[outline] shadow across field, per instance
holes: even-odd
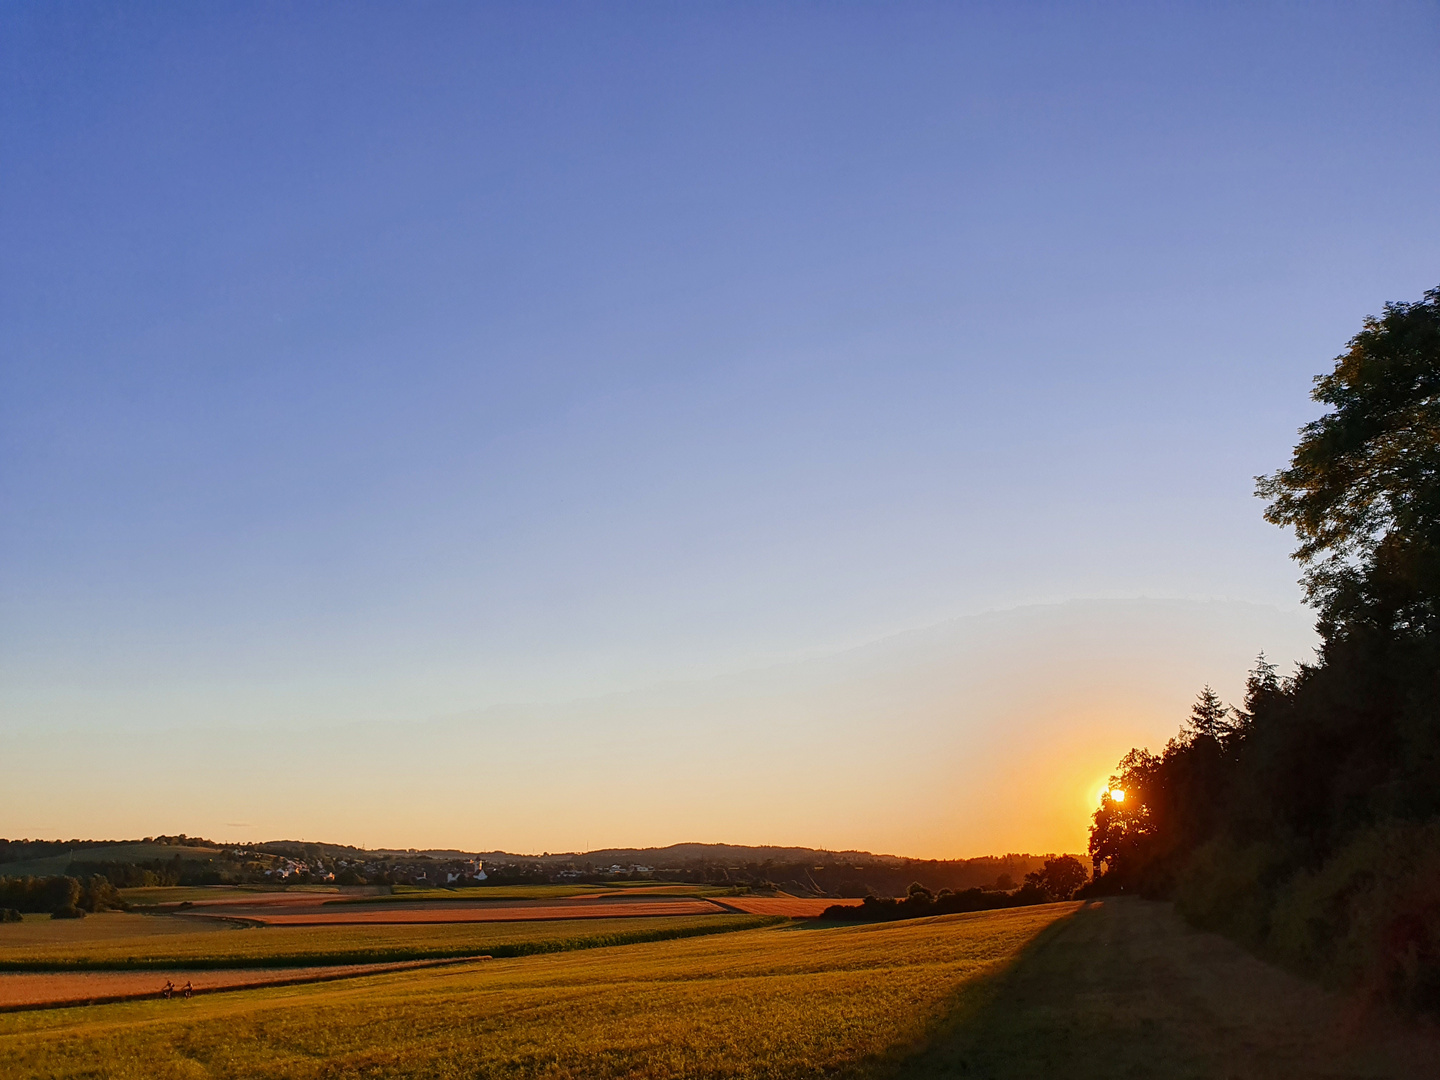
[[[1395,1078],[1431,1075],[1440,1056],[1440,1038],[1386,1017],[1361,1015],[1350,1002],[1256,959],[1225,939],[1188,928],[1166,904],[1122,899],[1092,904],[1043,930],[999,975],[967,985],[921,1049],[894,1060],[879,1073],[908,1078],[968,1077],[1002,1080],[1062,1075],[1069,1080],[1124,1080],[1130,1078],[1265,1080],[1300,1077]]]

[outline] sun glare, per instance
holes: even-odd
[[[1120,789],[1111,789],[1108,793],[1113,802],[1123,802],[1125,798],[1125,792]]]

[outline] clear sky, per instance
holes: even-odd
[[[28,773],[75,787],[62,812],[28,787],[0,783],[0,831],[102,835],[254,828],[410,845],[577,847],[592,778],[674,767],[690,728],[724,721],[713,682],[986,612],[1084,599],[1241,602],[1276,613],[1233,635],[1237,658],[1280,637],[1287,660],[1305,633],[1288,537],[1261,521],[1251,477],[1279,466],[1313,407],[1305,395],[1366,314],[1440,284],[1440,16],[1435,4],[885,5],[137,5],[5,3],[0,25],[0,733],[24,743]],[[711,840],[833,844],[855,794],[841,786],[764,809],[756,760],[720,759],[709,779],[752,800],[676,815],[636,792],[597,844]],[[1087,744],[1085,768],[1174,727],[1199,673],[1162,656],[1165,634],[1134,634],[1157,611],[1185,624],[1190,607],[1095,607],[1084,631],[1132,649],[1098,702],[1142,668],[1174,676]],[[525,828],[454,811],[382,825],[443,766],[479,778],[546,751],[554,767],[526,774]],[[1054,847],[1083,832],[1083,807],[1074,827],[1036,826],[1034,843],[962,814],[936,829],[853,826],[893,850],[976,855],[996,845]],[[145,762],[157,743],[189,748],[166,767],[194,771],[249,745],[248,765],[218,770],[200,796],[236,809],[218,817],[167,802],[159,776],[143,797],[107,773],[107,761]],[[776,784],[829,729],[814,705],[842,683],[767,716]],[[879,782],[900,788],[952,733],[945,711],[924,706]],[[1047,631],[1005,662],[1060,702],[1067,644]],[[648,728],[595,704],[660,684],[701,687]],[[327,818],[339,752],[394,791]],[[245,800],[303,744],[311,802],[271,791],[266,818]],[[974,706],[960,756],[1029,752],[993,742],[1002,714]],[[429,763],[387,775],[395,739],[425,724]],[[586,716],[545,744],[545,708]],[[1203,674],[1233,694],[1244,671]],[[1068,808],[1075,792],[1045,789],[1036,799]]]

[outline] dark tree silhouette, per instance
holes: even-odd
[[[1435,630],[1440,589],[1440,343],[1440,289],[1434,289],[1421,302],[1388,304],[1381,318],[1368,318],[1330,374],[1317,378],[1312,398],[1333,410],[1303,428],[1289,467],[1257,480],[1257,493],[1270,500],[1265,517],[1274,524],[1293,527],[1301,543],[1294,556],[1306,567],[1303,579],[1309,598],[1321,612],[1326,637],[1345,636],[1352,623],[1422,631]]]
[[[1197,699],[1188,722],[1188,734],[1193,738],[1207,738],[1220,741],[1233,734],[1236,725],[1231,716],[1231,709],[1223,703],[1207,683]]]
[[[1416,304],[1389,304],[1380,318],[1367,320],[1331,373],[1317,379],[1313,397],[1330,410],[1304,428],[1289,467],[1257,482],[1270,522],[1295,528],[1308,601],[1316,608],[1322,643],[1317,657],[1284,679],[1262,653],[1248,676],[1243,706],[1229,710],[1207,685],[1178,734],[1159,754],[1135,748],[1121,761],[1110,785],[1126,792],[1123,803],[1105,797],[1095,813],[1089,848],[1097,878],[1086,890],[1172,897],[1191,920],[1224,931],[1312,973],[1361,984],[1419,1007],[1440,1010],[1440,292],[1437,288]]]
[[[1055,901],[1069,900],[1089,879],[1089,873],[1084,865],[1073,856],[1065,855],[1046,860],[1041,869],[1026,875],[1026,884],[1034,886],[1043,892],[1047,899]]]

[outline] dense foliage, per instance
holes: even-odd
[[[1230,933],[1279,958],[1335,981],[1351,983],[1427,1008],[1440,1008],[1440,289],[1416,303],[1388,305],[1382,318],[1368,320],[1331,373],[1316,380],[1315,399],[1331,410],[1303,429],[1290,466],[1257,483],[1270,521],[1295,528],[1309,601],[1317,608],[1322,644],[1315,659],[1284,679],[1262,655],[1248,680],[1244,705],[1231,711],[1207,687],[1180,735],[1159,754],[1136,748],[1121,761],[1110,787],[1124,792],[1123,801],[1103,798],[1092,828],[1091,853],[1098,877],[1091,889],[1173,897],[1192,920]]]
[[[85,911],[92,912],[126,906],[115,887],[105,877],[97,875],[83,881],[68,875],[43,877],[0,877],[0,907],[17,912],[48,912],[57,917],[81,917]]]
[[[139,844],[184,847],[190,846],[214,847],[213,842],[200,838],[192,838],[181,834],[177,836],[146,837],[142,840],[88,840],[76,839],[66,840],[14,839],[0,838],[0,864],[22,862],[48,858],[80,850],[107,847],[115,848]]]

